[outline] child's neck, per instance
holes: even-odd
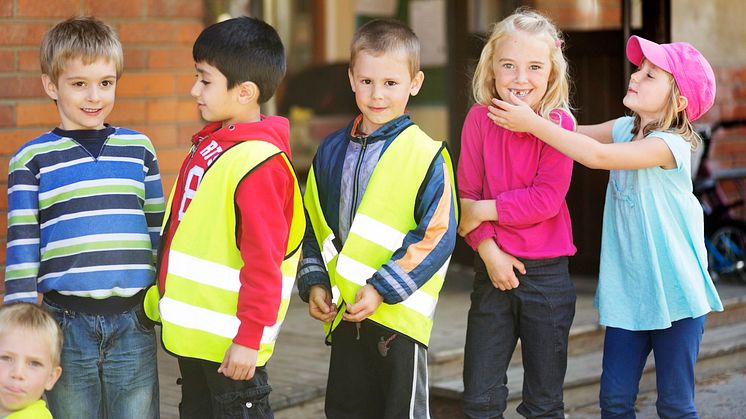
[[[233,115],[230,119],[222,121],[222,126],[225,127],[230,125],[234,125],[240,123],[248,123],[259,122],[261,119],[261,112],[259,106],[252,106],[241,112]]]

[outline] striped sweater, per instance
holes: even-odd
[[[155,151],[149,139],[144,134],[117,127],[107,139],[99,156],[95,158],[74,139],[61,136],[57,130],[46,133],[22,146],[10,161],[8,184],[8,224],[5,284],[5,302],[36,302],[38,292],[56,291],[64,295],[101,299],[114,296],[130,297],[154,282],[155,273],[154,262],[164,208],[163,192]]]

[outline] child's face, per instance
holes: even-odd
[[[0,417],[21,409],[40,399],[45,390],[51,390],[61,373],[61,368],[53,363],[50,339],[42,336],[37,332],[18,327],[10,327],[4,333],[0,334]]]
[[[623,104],[628,108],[636,113],[644,120],[658,120],[665,111],[666,107],[670,100],[671,94],[671,75],[667,72],[651,63],[650,61],[643,59],[639,68],[631,74],[628,90],[623,100]]]
[[[241,103],[241,86],[236,86],[231,89],[227,89],[227,78],[215,67],[204,62],[195,63],[196,75],[196,80],[192,88],[190,93],[197,101],[198,108],[203,119],[210,122],[222,121],[226,126],[233,123],[244,122],[240,116],[244,114],[245,110]]]
[[[352,89],[355,94],[356,104],[364,116],[360,127],[366,134],[370,134],[386,123],[404,114],[409,97],[418,93],[424,79],[424,74],[420,71],[413,77],[411,77],[408,57],[403,53],[390,52],[374,55],[362,50],[356,57],[353,68],[348,73]]]
[[[67,61],[56,83],[51,80],[48,75],[42,75],[42,80],[45,90],[49,97],[57,101],[57,106],[61,121],[60,128],[67,130],[87,130],[104,128],[104,122],[112,110],[115,102],[116,76],[116,67],[113,60],[101,58],[90,64],[84,64],[81,58],[74,58]]]
[[[509,101],[510,93],[527,104],[535,111],[547,91],[551,71],[550,50],[546,40],[540,37],[519,31],[508,35],[499,40],[496,44],[492,61],[492,69],[495,80],[495,88],[501,100]]]

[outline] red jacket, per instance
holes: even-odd
[[[241,286],[238,300],[237,315],[241,326],[232,342],[258,350],[264,326],[275,324],[281,300],[282,278],[280,267],[285,255],[293,212],[293,175],[279,154],[263,163],[240,182],[235,195],[237,210],[237,242],[244,264],[240,271]],[[183,162],[174,192],[168,223],[162,235],[158,281],[161,293],[165,290],[169,251],[174,234],[179,225],[180,215],[187,211],[192,198],[197,190],[203,174],[224,151],[241,141],[265,141],[275,145],[290,157],[289,137],[289,124],[286,118],[272,116],[253,123],[243,123],[222,127],[220,122],[210,123],[192,137],[193,145],[190,154]],[[219,228],[221,220],[205,220],[205,228]]]

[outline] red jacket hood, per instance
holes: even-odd
[[[226,145],[224,149],[228,148],[234,143],[245,141],[259,140],[266,141],[274,145],[287,154],[289,158],[292,158],[289,142],[289,122],[286,118],[278,116],[262,116],[260,121],[256,122],[239,123],[223,127],[221,122],[213,122],[208,124],[200,131],[192,137],[192,141],[195,146],[204,138],[211,137],[222,145]]]

